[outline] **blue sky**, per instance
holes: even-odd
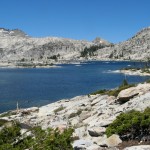
[[[115,43],[126,40],[131,37],[137,32],[143,28],[150,26],[150,0],[0,0],[0,27],[2,27],[10,29],[14,29],[18,28],[24,31],[31,36],[36,37],[54,36],[61,37],[76,39],[81,39],[92,40],[98,36]]]

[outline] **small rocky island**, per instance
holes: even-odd
[[[117,93],[117,95],[113,96],[115,94],[104,94],[106,93],[91,95],[93,94],[88,95],[78,96],[71,99],[67,99],[61,100],[57,102],[40,107],[36,107],[24,109],[19,109],[14,111],[8,112],[1,114],[0,120],[6,122],[3,124],[1,124],[0,130],[2,131],[5,126],[10,126],[10,122],[16,121],[22,124],[20,132],[21,132],[21,140],[23,135],[30,136],[34,136],[29,128],[39,126],[44,130],[48,128],[58,129],[62,133],[69,128],[73,128],[74,131],[71,136],[73,140],[72,147],[73,145],[74,150],[122,150],[120,149],[129,150],[146,150],[150,149],[150,123],[148,126],[148,134],[143,134],[135,136],[130,135],[130,132],[128,132],[122,136],[109,130],[108,130],[120,114],[125,114],[133,110],[138,111],[132,113],[143,112],[147,109],[150,115],[150,110],[148,110],[150,107],[150,83],[143,83],[131,87],[125,88]],[[122,124],[121,121],[118,126]],[[113,93],[111,90],[109,93]],[[149,120],[150,116],[147,116]]]

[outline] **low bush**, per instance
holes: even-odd
[[[128,85],[120,86],[119,88],[112,90],[108,91],[106,94],[110,95],[108,96],[113,96],[117,97],[119,93],[123,90],[127,89],[131,87],[132,87],[136,86],[133,84]]]
[[[9,112],[3,113],[0,115],[0,118],[4,117],[8,117],[12,115],[16,115],[16,112],[11,111],[7,111]]]
[[[127,89],[131,87],[133,87],[136,85],[132,84],[127,85],[129,84],[125,84],[123,85],[122,85],[115,89],[111,90],[107,90],[103,89],[105,90],[100,90],[92,93],[89,95],[94,95],[98,94],[105,95],[113,96],[117,97],[119,93],[123,90]]]
[[[0,128],[2,126],[7,122],[9,121],[2,119],[0,119]]]
[[[99,90],[90,94],[91,95],[101,94],[102,96],[102,94],[106,94],[107,90],[105,89],[101,89],[103,90]]]
[[[29,130],[33,133],[31,135],[23,137],[20,132],[21,129],[19,124],[14,122],[12,126],[8,127],[4,127],[4,128],[0,130],[0,150],[21,150],[25,149],[36,150],[45,150],[43,149],[50,150],[73,150],[71,143],[72,143],[72,137],[71,137],[74,130],[71,128],[64,130],[64,132],[62,133],[57,129],[52,129],[42,130],[41,127],[35,127]]]
[[[32,130],[34,131],[32,131],[35,136],[35,140],[34,142],[33,149],[38,150],[44,150],[42,149],[51,150],[73,150],[72,146],[71,144],[72,140],[71,136],[73,132],[73,129],[70,128],[63,131],[65,132],[61,133],[60,132],[58,129],[52,130],[54,129],[48,129],[47,131],[43,130],[39,127],[37,127]]]
[[[147,80],[146,83],[150,83],[150,80]]]
[[[54,112],[55,114],[59,112],[60,111],[64,110],[66,108],[62,106],[60,106],[60,107],[54,110]]]
[[[80,109],[75,113],[71,113],[68,118],[70,119],[71,118],[78,116],[82,113],[82,110]]]
[[[138,111],[132,110],[127,113],[122,113],[118,116],[117,116],[116,120],[115,120],[107,127],[106,132],[106,133],[108,137],[112,135],[113,134],[119,134],[122,139],[125,138],[128,140],[129,139],[140,139],[145,136],[148,136],[150,132],[150,108],[146,108],[144,112],[140,112]]]

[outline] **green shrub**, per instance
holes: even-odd
[[[70,119],[71,118],[78,116],[82,113],[82,110],[80,109],[75,113],[71,113],[68,118]]]
[[[150,83],[150,80],[147,80],[146,83]]]
[[[112,90],[111,90],[106,93],[110,96],[114,96],[117,97],[119,93],[123,90],[127,89],[131,87],[132,87],[136,86],[133,84],[129,84],[131,85],[120,86],[119,88]]]
[[[58,55],[54,55],[46,58],[48,59],[52,59],[56,61],[58,60],[59,57],[60,59],[60,54],[56,54]]]
[[[90,94],[91,95],[101,94],[102,96],[102,94],[106,94],[107,90],[105,89],[101,89],[103,90],[99,90]]]
[[[4,127],[0,132],[0,148],[5,144],[11,144],[15,142],[15,141],[18,137],[19,135],[20,137],[20,128],[18,124],[17,123],[13,123],[12,126],[8,127]]]
[[[38,150],[45,150],[43,149],[50,150],[73,150],[71,143],[72,143],[72,139],[71,137],[74,130],[71,128],[64,130],[64,132],[62,133],[57,129],[52,129],[42,130],[41,127],[35,127],[30,130],[34,136],[29,136],[22,138],[21,136],[20,129],[21,129],[19,124],[14,122],[12,126],[8,127],[4,127],[1,131],[0,129],[0,150],[21,150],[25,149]]]
[[[2,119],[0,119],[0,128],[2,126],[7,122],[9,121]]]
[[[128,86],[129,85],[126,79],[124,79],[122,83],[119,87],[120,88],[126,86]]]
[[[60,107],[54,110],[54,112],[55,114],[59,112],[60,111],[64,110],[66,108],[62,106],[60,106]]]
[[[88,48],[86,46],[82,52],[81,51],[81,56],[80,57],[94,56],[94,52],[98,51],[96,50],[106,47],[103,45],[95,45]]]
[[[12,115],[16,115],[16,112],[9,111],[0,115],[0,118],[4,117],[8,117]]]
[[[94,95],[98,94],[105,95],[113,96],[117,97],[119,93],[123,90],[127,89],[131,87],[134,87],[136,85],[132,84],[128,84],[126,80],[124,80],[122,84],[116,89],[111,90],[107,90],[103,89],[105,90],[100,90],[92,93],[89,95]]]
[[[127,134],[130,134],[132,138],[132,139],[136,139],[139,135],[148,135],[150,131],[150,108],[146,108],[144,112],[135,111],[135,110],[130,111],[127,113],[122,113],[118,116],[117,116],[116,120],[115,120],[107,127],[106,132],[106,133],[108,137],[112,135],[113,134],[117,134],[121,136],[122,137]]]
[[[73,129],[67,129],[63,131],[65,132],[61,133],[58,129],[52,130],[54,129],[48,129],[47,132],[43,130],[39,127],[39,128],[34,129],[34,133],[36,138],[35,139],[35,144],[33,145],[34,149],[41,150],[45,149],[48,150],[73,150],[72,146],[71,144],[72,140],[71,136],[73,132]]]

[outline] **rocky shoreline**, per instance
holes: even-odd
[[[141,111],[150,106],[150,84],[148,83],[143,84],[139,84],[135,87],[131,87],[120,92],[117,97],[97,94],[98,95],[88,95],[78,96],[71,99],[66,99],[50,104],[40,107],[34,107],[26,109],[20,109],[13,112],[12,115],[1,117],[1,119],[10,120],[8,121],[14,120],[18,121],[29,126],[40,126],[44,129],[50,128],[59,128],[59,130],[63,132],[64,129],[72,126],[75,130],[73,134],[74,141],[73,146],[75,150],[95,150],[110,149],[115,150],[119,149],[118,145],[122,143],[122,141],[118,135],[113,135],[108,138],[105,133],[107,126],[114,121],[119,114],[123,112],[127,112],[133,109]],[[150,149],[150,140],[147,146],[138,146],[140,150],[145,149]],[[28,132],[28,129],[23,128],[21,133]],[[124,150],[133,150],[137,148],[131,147]],[[120,101],[126,99],[128,100],[124,103],[120,103]],[[142,147],[147,147],[143,149]],[[138,144],[142,144],[142,142]]]
[[[57,65],[58,64],[50,64],[36,63],[34,64],[33,62],[32,64],[28,63],[20,64],[18,65],[14,63],[0,63],[0,68],[58,68],[62,67]]]
[[[59,60],[56,62],[52,61],[48,62],[36,61],[38,62],[30,62],[32,61],[26,62],[0,62],[0,68],[46,68],[61,67],[57,65],[68,64],[78,64],[90,62],[100,61],[108,63],[109,62],[123,62],[121,61],[126,62],[130,60],[118,59],[113,59],[105,58],[101,59],[87,58],[89,59],[85,59],[71,60]],[[133,71],[132,73],[132,69],[130,72],[126,70],[121,70],[120,72],[122,73],[134,75],[134,74],[137,75],[142,75],[137,72],[137,74]],[[134,60],[132,61],[137,62],[138,62],[140,61]]]
[[[128,75],[132,75],[143,76],[150,76],[150,73],[142,72],[142,70],[135,70],[129,69],[131,70],[126,70],[122,69],[124,70],[120,70],[120,74],[121,73]]]

